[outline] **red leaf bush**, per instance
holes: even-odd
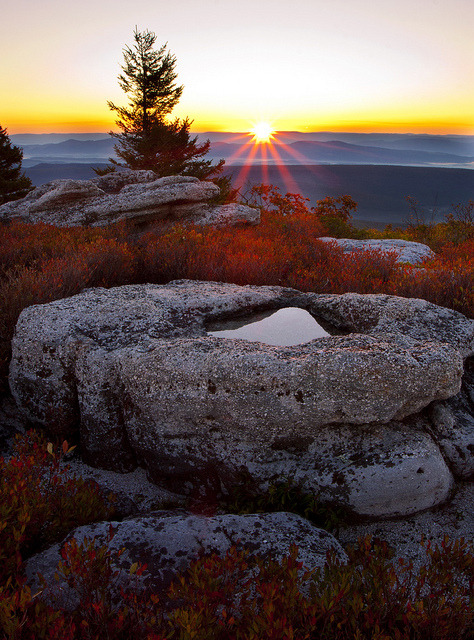
[[[159,594],[144,590],[139,580],[147,568],[136,563],[131,566],[127,590],[120,586],[123,582],[107,545],[86,539],[80,544],[72,537],[63,545],[57,575],[78,597],[73,609],[62,610],[49,595],[50,585],[44,583],[38,593],[32,593],[23,576],[23,560],[34,552],[56,541],[81,524],[110,517],[111,507],[93,484],[71,476],[63,459],[72,452],[67,442],[59,449],[31,431],[16,442],[12,457],[0,461],[0,637],[18,640],[54,639],[61,640],[137,639],[250,640],[268,639],[369,640],[469,640],[474,632],[474,547],[464,540],[451,541],[445,538],[439,547],[422,540],[426,561],[417,571],[408,561],[396,560],[386,543],[367,537],[347,549],[349,561],[346,565],[329,552],[324,569],[309,571],[297,560],[297,549],[294,545],[280,561],[250,555],[247,551],[233,547],[222,558],[215,554],[197,559],[184,574],[177,576],[167,593]]]
[[[307,207],[307,200],[296,194],[281,195],[276,188],[264,185],[253,189],[251,200],[261,206],[262,222],[257,228],[221,229],[164,224],[158,224],[154,230],[139,236],[123,224],[105,229],[79,228],[57,228],[43,224],[29,225],[14,222],[0,227],[0,390],[5,390],[12,334],[19,314],[26,306],[43,303],[77,293],[87,287],[96,286],[108,287],[141,282],[162,283],[181,278],[223,281],[245,284],[290,286],[305,291],[341,293],[347,292],[380,293],[423,298],[474,317],[474,243],[469,206],[456,210],[463,220],[450,217],[447,222],[436,225],[411,225],[405,231],[391,229],[384,234],[411,240],[421,240],[417,235],[422,227],[423,239],[430,242],[437,252],[436,258],[425,263],[421,268],[398,263],[394,253],[369,250],[345,255],[337,245],[318,242],[318,238],[328,235],[351,237],[384,237],[383,233],[373,230],[357,230],[351,224],[351,216],[357,204],[348,196],[320,200],[314,208]]]

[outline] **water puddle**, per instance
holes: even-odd
[[[331,335],[304,309],[289,307],[277,310],[210,324],[207,330],[207,334],[216,337],[232,339],[244,339],[250,341],[255,341],[276,346],[291,346],[305,343],[317,338],[327,337]]]

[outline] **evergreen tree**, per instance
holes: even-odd
[[[111,134],[119,139],[120,147],[115,146],[116,153],[122,159],[123,164],[111,159],[112,164],[119,166],[126,166],[132,169],[152,169],[159,177],[178,174],[195,176],[201,180],[219,174],[224,164],[224,160],[219,161],[218,165],[213,165],[211,160],[204,160],[203,157],[208,153],[210,145],[209,140],[199,145],[196,136],[191,138],[189,130],[191,122],[187,118],[182,120],[178,119],[168,122],[161,120],[153,123],[146,135],[140,134]]]
[[[193,176],[203,179],[214,177],[220,173],[224,164],[223,159],[214,166],[211,160],[202,159],[209,152],[210,140],[198,145],[197,136],[191,137],[189,129],[192,122],[188,118],[169,120],[167,118],[180,99],[184,87],[176,84],[177,75],[175,71],[176,57],[166,50],[167,43],[155,51],[156,34],[147,30],[143,32],[134,31],[134,48],[124,48],[124,65],[118,78],[120,87],[129,97],[128,107],[120,107],[109,101],[107,106],[119,115],[116,123],[122,133],[110,133],[117,141],[115,151],[121,162],[110,158],[112,165],[100,173],[111,171],[118,167],[125,167],[133,169],[151,169],[159,176],[180,174]],[[224,178],[217,179],[224,188],[229,186]]]
[[[22,149],[12,144],[6,130],[0,126],[0,204],[19,199],[25,196],[33,187],[30,179],[21,172],[21,165],[23,157]]]

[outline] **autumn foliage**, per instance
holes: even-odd
[[[395,558],[385,543],[365,537],[348,550],[349,563],[345,565],[329,554],[325,570],[310,572],[299,564],[294,546],[280,562],[251,556],[244,550],[233,548],[224,556],[201,557],[162,594],[123,588],[109,549],[90,539],[80,544],[72,538],[64,545],[58,575],[77,595],[77,606],[65,612],[47,594],[51,585],[45,584],[39,592],[32,592],[24,576],[24,561],[34,553],[58,541],[77,526],[112,516],[113,501],[103,496],[96,485],[70,476],[66,462],[73,449],[66,443],[55,446],[32,432],[16,442],[11,457],[0,459],[0,638],[11,640],[123,640],[131,638],[157,640],[466,640],[474,638],[474,557],[472,543],[446,540],[437,548],[422,540],[425,563],[420,569]],[[18,316],[25,307],[76,294],[88,287],[148,282],[162,283],[181,278],[225,281],[243,284],[290,286],[304,291],[382,293],[423,298],[474,317],[474,202],[457,206],[442,224],[427,224],[418,216],[415,202],[412,220],[405,229],[370,230],[353,228],[351,218],[357,204],[348,196],[321,199],[313,208],[298,194],[281,194],[272,186],[256,187],[248,197],[262,212],[262,223],[256,228],[222,229],[162,224],[143,234],[122,225],[105,229],[52,227],[44,224],[28,225],[15,222],[0,226],[0,392],[6,392],[11,340]],[[427,243],[436,251],[436,257],[417,267],[396,262],[396,255],[373,251],[345,254],[334,244],[317,241],[322,236],[366,238],[395,237]],[[283,483],[269,496],[244,495],[234,500],[234,512],[256,507],[286,501],[316,522],[328,520],[328,512],[319,513],[317,503]],[[147,568],[133,563],[129,575],[138,581]],[[329,514],[332,527],[340,524],[337,514]]]
[[[282,194],[274,187],[263,185],[253,189],[248,200],[262,210],[262,223],[256,227],[223,229],[163,224],[157,224],[153,230],[140,234],[122,225],[106,228],[59,228],[43,224],[30,225],[13,222],[0,227],[0,388],[5,389],[11,340],[18,315],[24,307],[75,294],[88,287],[101,286],[108,287],[131,283],[161,283],[183,278],[221,281],[245,284],[287,286],[306,291],[340,293],[346,292],[381,293],[423,298],[474,317],[473,275],[474,271],[474,203],[455,207],[444,223],[435,225],[413,222],[404,230],[387,229],[383,232],[352,227],[351,219],[357,204],[348,196],[322,199],[312,208],[300,194]],[[419,267],[397,263],[395,255],[374,250],[345,254],[334,244],[317,242],[321,236],[366,238],[371,237],[394,237],[427,242],[437,253],[436,258]]]
[[[108,546],[86,537],[81,544],[71,537],[63,545],[56,576],[75,595],[66,611],[54,595],[54,584],[43,583],[38,591],[33,592],[25,579],[23,562],[33,553],[58,540],[78,525],[110,517],[111,505],[100,494],[97,487],[71,475],[64,462],[72,451],[66,442],[57,447],[31,432],[17,441],[12,457],[0,461],[0,638],[10,640],[123,640],[131,638],[155,640],[470,640],[474,632],[474,547],[464,540],[451,541],[446,538],[437,547],[421,539],[423,562],[418,570],[408,562],[394,557],[393,551],[382,541],[366,537],[347,550],[349,560],[346,564],[330,551],[323,569],[307,570],[298,559],[298,549],[293,545],[281,560],[253,556],[245,549],[232,547],[223,558],[215,554],[199,558],[163,592],[157,593],[145,588],[141,582],[147,566],[133,561],[128,572],[121,573]],[[110,527],[108,541],[115,535]]]

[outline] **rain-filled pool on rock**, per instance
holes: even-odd
[[[254,314],[243,317],[229,319],[209,324],[207,328],[207,334],[215,337],[231,339],[241,339],[263,343],[275,346],[291,346],[306,343],[316,338],[325,338],[332,334],[322,327],[310,313],[304,309],[293,307],[287,307],[280,309]]]

